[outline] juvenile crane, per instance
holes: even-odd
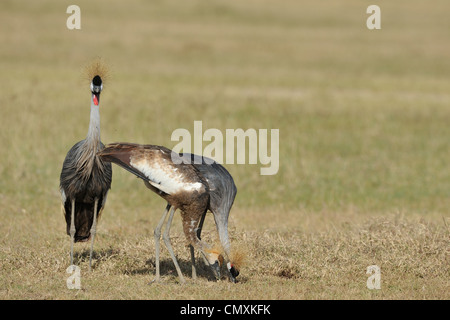
[[[171,245],[169,234],[174,212],[179,208],[181,212],[184,233],[191,247],[191,256],[193,261],[193,248],[199,249],[204,259],[212,269],[216,277],[220,277],[220,265],[223,259],[219,251],[200,239],[201,225],[208,209],[211,209],[211,190],[207,179],[196,166],[184,162],[181,156],[162,146],[133,144],[129,143],[116,143],[107,145],[98,155],[104,160],[113,162],[142,179],[148,188],[159,195],[167,201],[167,206],[154,232],[155,242],[156,273],[154,281],[160,281],[159,259],[160,249],[159,241],[162,227],[170,210],[163,238],[164,242],[171,256],[181,283],[185,282]],[[234,199],[236,189],[233,181],[230,194],[232,200],[228,200],[229,208],[225,209],[226,213],[222,218],[217,218],[220,240],[225,244],[224,249],[229,251],[229,243],[227,231],[228,214]],[[229,263],[228,265],[233,282],[239,272]],[[193,275],[195,275],[195,268],[193,262]],[[218,215],[221,210],[214,210]],[[218,168],[214,167],[210,174]],[[200,221],[200,229],[196,228]],[[214,202],[217,206],[219,201]]]
[[[111,163],[104,162],[97,156],[97,152],[104,147],[100,139],[100,115],[99,111],[100,101],[100,94],[103,88],[103,82],[102,78],[104,70],[104,66],[97,61],[94,66],[90,68],[92,73],[90,86],[91,92],[91,102],[90,123],[86,139],[80,141],[73,146],[67,154],[63,163],[60,179],[60,188],[62,204],[62,211],[65,217],[67,228],[67,233],[71,238],[70,256],[71,266],[73,263],[73,250],[74,242],[85,242],[91,239],[90,255],[89,262],[89,270],[91,270],[92,262],[93,247],[96,233],[97,222],[100,217],[105,204],[108,192],[111,186],[112,176],[112,172]]]

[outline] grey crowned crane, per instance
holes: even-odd
[[[89,270],[91,270],[93,248],[96,232],[97,223],[100,217],[106,201],[108,192],[111,186],[112,176],[112,171],[111,164],[102,160],[97,156],[97,152],[104,147],[100,139],[100,115],[99,111],[100,103],[100,94],[103,88],[103,82],[102,78],[105,68],[98,60],[91,68],[91,100],[90,123],[86,139],[80,141],[73,146],[67,154],[63,163],[60,179],[60,188],[62,204],[62,211],[65,217],[67,229],[67,234],[70,235],[71,242],[70,255],[71,265],[73,265],[73,248],[74,242],[85,242],[91,239],[91,243],[89,263]]]
[[[175,210],[180,208],[184,234],[191,247],[191,252],[193,277],[195,277],[195,272],[193,248],[199,249],[204,259],[211,268],[217,278],[220,278],[220,266],[223,261],[223,257],[218,249],[212,247],[200,239],[201,228],[208,208],[213,212],[220,240],[227,256],[230,248],[227,226],[229,211],[233,203],[236,192],[236,188],[232,178],[220,164],[206,168],[207,164],[193,165],[179,154],[173,152],[165,147],[153,145],[143,145],[128,143],[114,143],[108,145],[98,154],[101,159],[112,162],[118,165],[144,180],[145,185],[167,201],[167,206],[154,232],[155,240],[156,273],[154,281],[160,281],[159,259],[160,249],[159,241],[162,227],[170,210],[163,238],[164,242],[170,254],[178,274],[181,283],[185,282],[170,242],[170,227]],[[231,261],[227,265],[230,272],[230,278],[234,282],[239,270],[233,266]],[[226,185],[227,196],[219,194],[225,190],[222,185]],[[184,157],[193,158],[198,156],[188,154]],[[220,177],[228,179],[220,182]],[[199,165],[203,170],[197,169]]]

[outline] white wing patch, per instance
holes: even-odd
[[[198,182],[193,183],[185,182],[183,175],[178,172],[177,173],[178,169],[171,166],[161,167],[159,163],[155,161],[150,164],[145,160],[135,161],[130,160],[130,165],[143,173],[149,180],[150,184],[168,194],[174,194],[181,191],[190,191],[201,190],[202,184]]]

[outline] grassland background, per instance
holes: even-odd
[[[2,0],[0,4],[0,142],[0,299],[449,299],[449,274],[450,138],[450,26],[448,1],[374,1],[382,10],[382,30],[369,31],[366,27],[368,1],[359,0],[309,1],[137,1],[76,1],[81,9],[81,30],[66,29],[68,1],[22,1]],[[169,137],[177,127],[192,131],[194,120],[203,120],[203,128],[280,129],[279,172],[273,176],[259,176],[260,165],[225,165],[237,182],[238,194],[229,220],[232,244],[248,253],[238,284],[211,281],[208,269],[201,268],[199,281],[190,280],[189,256],[177,217],[171,231],[174,248],[189,282],[181,289],[166,248],[162,248],[163,285],[147,285],[154,272],[154,244],[152,232],[165,206],[164,201],[146,189],[140,181],[114,166],[112,189],[99,228],[95,248],[94,272],[87,273],[88,245],[76,245],[76,263],[82,268],[82,290],[66,289],[69,242],[60,208],[59,173],[67,150],[86,136],[89,119],[89,81],[82,77],[82,67],[99,55],[111,66],[111,74],[101,98],[102,141],[107,142],[124,141],[175,146]],[[373,264],[381,266],[381,290],[366,289],[366,267]],[[205,225],[205,240],[214,241],[214,222],[209,215]]]

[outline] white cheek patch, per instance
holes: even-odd
[[[193,183],[185,182],[184,178],[181,174],[177,172],[178,169],[170,165],[162,167],[160,165],[158,162],[149,163],[149,162],[145,160],[135,162],[131,161],[130,164],[132,166],[136,169],[140,171],[150,180],[149,182],[155,187],[159,189],[168,194],[173,194],[182,191],[192,191],[201,190],[202,184],[198,182]]]

